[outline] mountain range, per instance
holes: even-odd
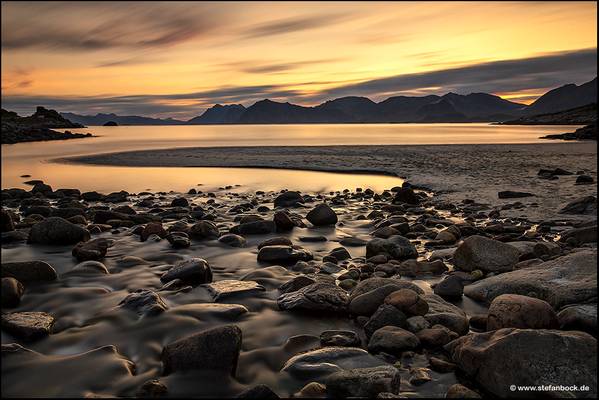
[[[115,114],[98,114],[94,116],[79,115],[71,113],[61,113],[64,117],[74,122],[86,125],[102,125],[110,120],[120,125],[245,124],[343,123],[390,123],[463,122],[500,122],[528,116],[558,112],[583,106],[597,102],[597,78],[588,82],[580,85],[568,84],[547,92],[530,105],[526,105],[506,100],[498,96],[485,93],[473,93],[466,95],[448,93],[442,96],[430,95],[421,97],[401,96],[392,97],[377,103],[365,97],[348,96],[327,101],[316,106],[309,107],[273,101],[268,99],[259,101],[247,108],[240,104],[221,105],[217,104],[198,116],[186,121],[135,116],[119,116]]]

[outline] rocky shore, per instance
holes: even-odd
[[[507,216],[502,206],[467,199],[457,202],[439,201],[437,192],[409,183],[377,193],[365,187],[327,193],[302,193],[291,191],[237,193],[224,187],[211,193],[192,188],[186,193],[102,193],[55,188],[38,181],[31,190],[2,189],[2,383],[4,396],[193,396],[263,398],[293,397],[376,398],[427,397],[465,398],[527,396],[518,386],[557,385],[580,388],[552,390],[554,396],[597,397],[597,251],[596,194],[580,197],[555,211],[562,217],[539,220]],[[521,198],[531,193],[506,190],[499,198]],[[557,169],[538,172],[549,180],[564,172]]]
[[[55,131],[56,128],[84,128],[82,124],[73,123],[62,117],[59,113],[54,110],[49,110],[39,106],[33,115],[26,117],[20,117],[16,113],[1,109],[1,134],[0,136],[2,144],[12,144],[24,142],[58,140],[92,137],[91,133],[73,133],[69,131],[61,132]]]

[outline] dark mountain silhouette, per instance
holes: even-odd
[[[378,114],[377,103],[365,97],[349,96],[328,101],[314,108],[327,111],[333,115],[341,113],[344,114],[344,121],[349,122],[369,122],[376,118]]]
[[[514,125],[548,125],[555,124],[559,125],[576,124],[591,124],[597,122],[597,103],[593,103],[587,105],[553,113],[547,113],[521,117],[517,119],[503,122],[503,124]]]
[[[223,105],[217,104],[208,109],[200,116],[190,119],[186,124],[225,124],[236,123],[246,109],[243,105],[239,104]]]
[[[186,121],[171,119],[158,119],[139,116],[120,116],[113,114],[100,114],[89,116],[66,113],[61,114],[72,121],[88,125],[102,125],[109,121],[113,121],[120,125],[170,125],[193,124],[282,124],[305,123],[396,123],[419,122],[493,122],[514,121],[521,117],[558,112],[586,105],[590,103],[596,103],[597,91],[597,78],[581,85],[570,84],[552,90],[546,93],[529,106],[509,101],[495,95],[484,93],[471,93],[467,95],[448,93],[442,96],[432,95],[420,97],[400,96],[391,97],[378,103],[365,97],[351,96],[330,100],[316,106],[309,107],[273,101],[268,99],[259,101],[247,108],[239,104],[222,105],[217,104],[205,111],[199,116]]]
[[[352,122],[347,120],[348,116],[343,112],[336,109],[325,109],[318,107],[305,107],[288,103],[280,103],[267,99],[258,102],[247,108],[245,112],[239,118],[238,123],[249,124],[278,124],[301,123],[329,123]]]
[[[571,83],[549,91],[539,98],[525,109],[525,114],[532,115],[557,112],[574,108],[597,102],[597,78],[592,80],[579,86]]]
[[[176,120],[171,118],[161,119],[139,116],[120,116],[113,113],[107,114],[103,113],[99,113],[94,116],[90,115],[79,115],[74,113],[66,112],[61,114],[62,116],[70,120],[84,125],[101,126],[108,122],[115,122],[119,125],[182,125],[186,123],[185,121]]]

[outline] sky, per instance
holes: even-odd
[[[112,112],[122,115],[140,115],[189,119],[215,104],[239,103],[248,106],[263,98],[305,105],[315,105],[332,98],[352,95],[365,96],[377,102],[396,95],[418,96],[431,94],[488,92],[516,102],[528,104],[550,89],[569,83],[583,84],[597,76],[597,2],[107,2],[20,2],[2,1],[1,63],[2,107],[23,115],[32,113],[37,105],[84,114]]]

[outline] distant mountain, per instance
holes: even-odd
[[[171,118],[161,119],[139,116],[120,116],[113,113],[107,114],[99,113],[94,116],[90,115],[80,115],[68,112],[61,113],[62,116],[72,121],[86,125],[101,126],[108,122],[115,122],[119,125],[182,125],[186,123],[185,121],[176,120]]]
[[[525,108],[525,115],[532,115],[555,112],[572,109],[578,107],[597,102],[597,78],[592,80],[579,86],[571,83],[549,91]]]
[[[458,122],[467,121],[468,117],[464,114],[458,111],[451,100],[451,99],[444,97],[438,101],[424,105],[416,112],[417,118],[416,120],[422,122]]]
[[[342,118],[344,122],[370,122],[378,117],[377,103],[365,97],[361,97],[349,96],[328,101],[314,108],[327,112],[331,114],[331,118],[344,116]]]
[[[238,104],[225,105],[217,104],[208,109],[200,116],[190,119],[186,124],[229,124],[237,122],[246,109],[242,104]]]
[[[399,96],[391,97],[377,104],[378,114],[377,119],[381,121],[396,122],[413,122],[416,114],[425,105],[434,103],[440,100],[441,96],[432,95],[421,97]]]
[[[583,124],[591,124],[597,122],[597,103],[593,103],[587,105],[553,113],[547,113],[529,116],[524,116],[514,120],[503,122],[503,124],[514,125],[565,125],[572,124],[576,125]]]
[[[245,112],[241,115],[237,123],[246,124],[279,124],[302,123],[330,123],[353,122],[348,120],[348,116],[343,112],[337,109],[327,109],[319,107],[305,107],[288,103],[275,102],[267,99],[258,102],[247,108]]]

